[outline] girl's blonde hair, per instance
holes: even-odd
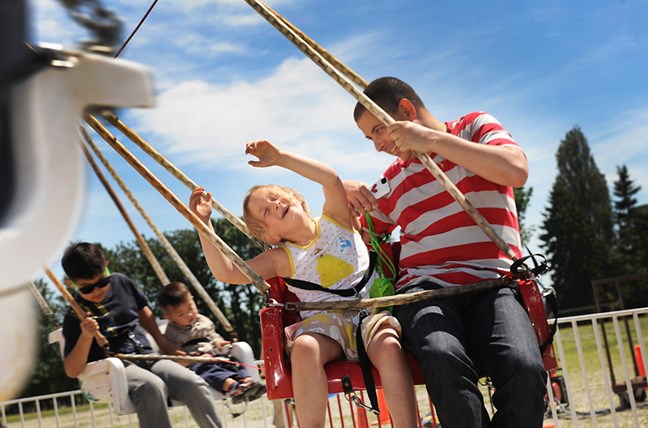
[[[288,187],[272,184],[267,184],[263,185],[256,185],[249,189],[244,198],[243,207],[243,218],[248,230],[253,237],[264,242],[262,236],[266,231],[265,226],[262,221],[254,216],[250,210],[249,205],[251,196],[257,191],[263,189],[274,189],[278,191],[289,195],[299,201],[305,212],[309,212],[306,201],[303,196],[293,189]]]

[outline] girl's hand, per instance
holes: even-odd
[[[245,153],[247,154],[251,154],[259,159],[258,161],[251,160],[247,163],[254,167],[265,167],[277,165],[282,156],[282,152],[275,146],[267,140],[258,140],[247,143]]]
[[[203,194],[205,190],[204,187],[198,187],[193,190],[190,199],[189,206],[190,210],[200,218],[202,222],[208,224],[212,211],[212,196],[210,191],[204,197]]]

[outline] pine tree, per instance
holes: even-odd
[[[551,190],[549,204],[544,214],[543,233],[540,237],[543,242],[552,271],[552,279],[557,292],[560,305],[563,309],[588,306],[593,304],[591,280],[610,276],[608,258],[613,238],[612,213],[609,193],[605,179],[596,166],[585,137],[579,128],[576,127],[569,131],[561,142],[556,155],[558,170],[558,175]]]
[[[613,194],[617,198],[614,202],[614,211],[616,223],[620,236],[622,231],[633,227],[632,215],[637,203],[637,199],[633,197],[641,190],[641,186],[635,185],[630,178],[626,165],[617,166],[618,179],[614,183],[614,190]]]
[[[635,185],[630,178],[626,165],[617,166],[618,179],[614,183],[614,210],[615,228],[617,236],[612,259],[618,275],[632,274],[648,270],[648,246],[645,241],[648,231],[648,219],[645,214],[647,206],[637,207],[637,200],[634,196],[641,190],[641,186]],[[630,306],[645,305],[648,301],[648,280],[626,284],[621,284],[624,294],[626,304]]]

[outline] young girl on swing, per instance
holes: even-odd
[[[250,233],[273,247],[247,262],[251,268],[263,278],[284,277],[308,281],[333,290],[351,289],[362,280],[370,264],[368,251],[358,231],[354,230],[354,219],[350,211],[342,182],[333,169],[323,163],[282,151],[267,141],[261,140],[246,144],[246,152],[259,158],[248,163],[254,167],[281,166],[322,185],[325,199],[321,217],[310,217],[304,198],[291,189],[275,185],[256,186],[249,190],[244,200],[244,219]],[[302,321],[286,328],[287,347],[291,360],[293,389],[298,420],[301,428],[324,427],[328,392],[324,364],[345,357],[352,360],[358,360],[355,331],[359,321],[358,310],[335,311],[301,311]],[[362,336],[369,358],[380,374],[388,406],[395,428],[412,428],[417,426],[416,405],[412,379],[405,355],[399,340],[400,326],[395,318],[384,312],[366,317],[362,323]],[[215,277],[221,282],[233,284],[245,284],[250,282],[225,255],[200,235],[200,239],[207,263]],[[212,197],[210,192],[203,198],[204,188],[200,187],[192,191],[189,208],[211,228]],[[288,285],[301,301],[320,301],[345,299],[335,294],[316,290],[306,290]],[[373,276],[363,287],[347,300],[368,296]]]

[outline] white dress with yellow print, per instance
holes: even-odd
[[[325,215],[315,219],[318,235],[312,242],[302,247],[289,242],[283,245],[289,257],[293,278],[318,284],[325,288],[334,289],[350,289],[362,279],[369,265],[369,253],[359,233],[343,226]],[[356,327],[358,323],[358,309],[339,311],[302,311],[300,314],[303,320],[285,328],[288,352],[298,336],[305,333],[321,333],[339,342],[348,360],[357,360]],[[357,297],[344,297],[322,291],[304,290],[288,285],[289,290],[295,294],[301,301],[353,300],[368,297],[370,287],[376,276],[375,270]],[[382,312],[363,319],[363,341],[367,347],[376,330],[383,322],[387,322],[400,332],[398,321],[387,312]]]

